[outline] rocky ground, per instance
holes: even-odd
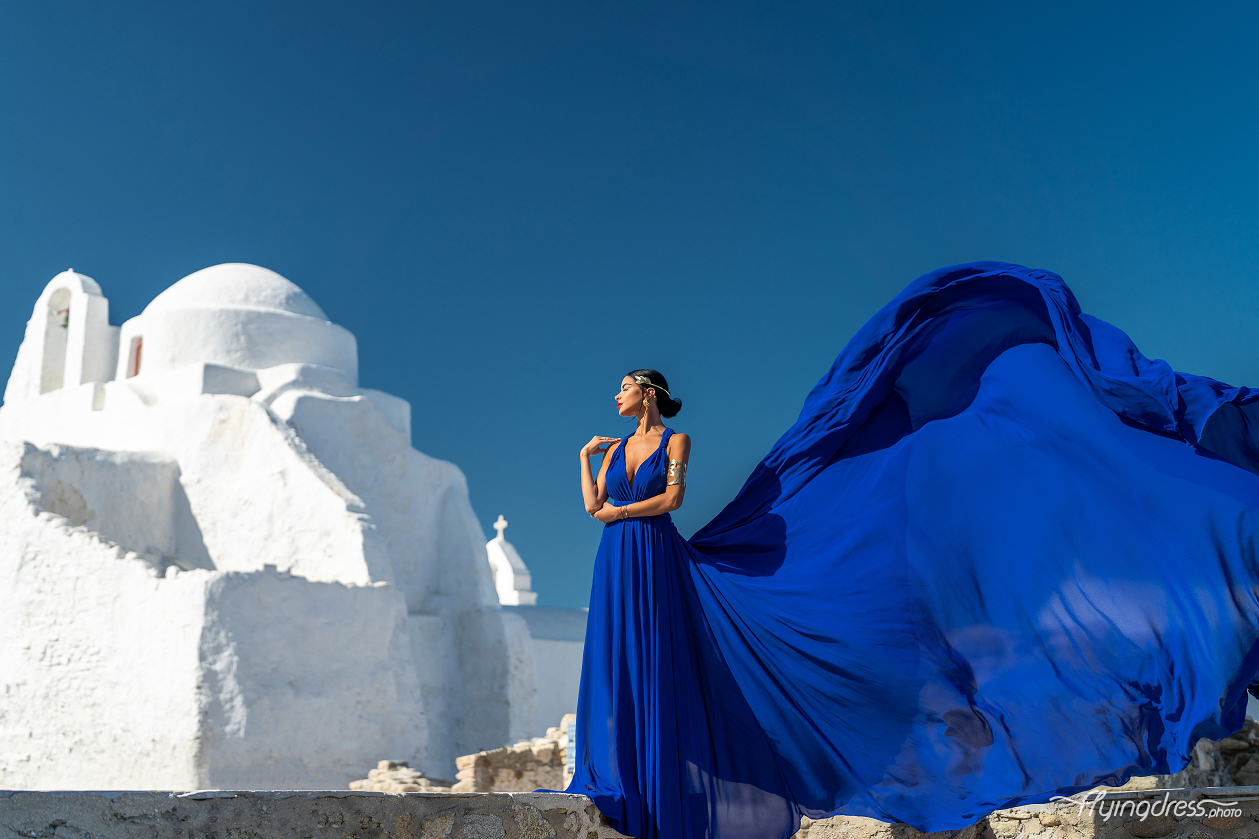
[[[375,769],[369,770],[367,778],[353,781],[349,785],[351,790],[397,793],[420,792],[531,792],[536,789],[562,790],[568,783],[564,775],[566,738],[560,728],[552,727],[545,736],[520,741],[513,745],[459,757],[456,762],[458,773],[454,782],[426,777],[420,772],[409,767],[406,761],[381,760]]]
[[[1191,762],[1183,771],[1170,776],[1156,776],[1158,788],[1244,786],[1259,786],[1259,723],[1250,718],[1246,718],[1243,730],[1232,736],[1219,741],[1200,740],[1195,748]]]
[[[997,812],[963,830],[924,834],[906,825],[893,825],[869,819],[841,817],[813,821],[806,818],[794,839],[1056,839],[1214,839],[1259,837],[1259,790],[1239,788],[1259,787],[1259,724],[1248,718],[1242,731],[1221,741],[1201,740],[1195,747],[1190,765],[1176,775],[1135,778],[1122,788],[1099,788],[1091,793],[1094,803],[1087,809],[1071,802],[1021,807]],[[529,792],[537,788],[564,789],[564,739],[560,728],[551,728],[546,736],[458,758],[456,782],[427,778],[401,761],[382,761],[362,780],[351,783],[351,790],[396,793]],[[1213,799],[1227,800],[1239,805],[1226,812],[1213,810]]]

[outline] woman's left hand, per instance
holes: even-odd
[[[611,503],[605,502],[604,506],[592,516],[597,520],[605,524],[610,523],[620,517],[620,508],[613,505]]]

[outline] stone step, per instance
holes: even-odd
[[[560,793],[392,793],[339,791],[199,791],[195,792],[125,791],[0,791],[0,839],[275,839],[624,839],[611,827],[587,797]]]
[[[388,793],[337,791],[0,791],[0,839],[449,839],[624,839],[585,797],[560,793]],[[1259,836],[1259,786],[1162,790],[1097,790],[1063,801],[999,811],[961,830],[923,834],[906,825],[848,816],[805,822],[797,839],[1135,839],[1187,839]]]

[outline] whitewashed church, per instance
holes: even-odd
[[[585,621],[584,610],[537,607],[524,563],[502,532],[486,545],[459,468],[410,448],[410,405],[399,397],[358,387],[356,341],[297,286],[270,270],[231,263],[203,269],[177,282],[121,327],[110,326],[107,300],[94,280],[69,270],[55,277],[37,300],[0,406],[0,789],[340,789],[382,757],[405,759],[431,777],[451,778],[456,756],[541,734],[575,707]]]

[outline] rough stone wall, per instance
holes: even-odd
[[[1096,797],[1107,788],[1094,791],[1085,806],[1067,801],[997,811],[975,824],[959,830],[922,833],[905,824],[889,824],[866,818],[838,817],[815,821],[806,819],[794,839],[1221,839],[1228,837],[1251,839],[1259,834],[1259,793],[1252,787],[1200,789],[1107,791],[1104,797]],[[1223,816],[1217,810],[1228,811]]]
[[[0,839],[188,839],[554,839],[624,839],[586,797],[557,793],[510,793],[464,794],[341,792],[218,792],[65,793],[0,791]],[[1254,788],[1224,788],[1204,790],[1110,792],[1106,803],[1091,810],[1067,802],[1001,811],[964,829],[923,834],[906,825],[843,817],[805,823],[794,839],[1227,839],[1252,839],[1259,834],[1259,795]],[[1214,799],[1232,804],[1239,815],[1208,815]]]
[[[1259,723],[1248,716],[1241,731],[1218,742],[1204,738],[1199,741],[1192,754],[1190,764],[1180,772],[1171,776],[1158,776],[1158,786],[1162,788],[1246,786],[1259,786]]]
[[[70,793],[0,792],[0,839],[69,839],[74,836],[101,839],[373,839],[626,839],[612,828],[586,797],[558,794],[437,795],[334,792]]]
[[[1101,787],[1062,801],[998,811],[963,829],[924,834],[905,824],[891,824],[872,819],[841,816],[817,820],[805,818],[793,839],[1040,839],[1211,839],[1259,836],[1259,786],[1250,783],[1259,759],[1259,724],[1247,718],[1243,731],[1218,743],[1204,739],[1198,743],[1192,764],[1178,775],[1135,778],[1122,788]],[[488,792],[564,788],[563,761],[566,741],[559,726],[548,730],[547,737],[458,758],[457,784],[427,778],[401,761],[381,761],[366,779],[353,782],[350,789],[391,793],[425,792],[434,793]],[[1187,788],[1172,786],[1187,779],[1195,783]]]
[[[539,789],[561,790],[567,786],[564,770],[566,739],[560,727],[552,727],[545,736],[521,741],[513,745],[459,757],[456,761],[456,782],[426,777],[423,773],[410,767],[406,761],[382,760],[368,773],[368,777],[350,782],[349,789],[354,790],[395,793],[424,792],[529,792]]]
[[[352,781],[348,788],[355,791],[391,793],[430,792],[449,792],[453,782],[444,780],[427,778],[419,771],[410,767],[406,761],[383,760],[378,762],[377,767],[368,771],[368,778]]]
[[[546,736],[520,742],[508,747],[484,751],[458,758],[456,764],[459,771],[452,792],[522,792],[544,789],[558,790],[564,788],[564,749],[561,743],[562,734],[559,728],[551,728]]]

